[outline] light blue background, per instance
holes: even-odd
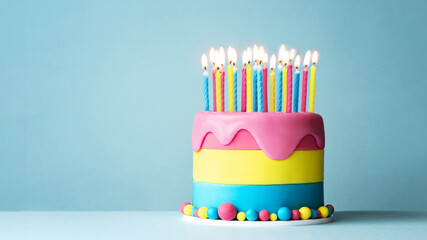
[[[0,9],[0,210],[176,210],[181,202],[191,200],[192,166],[191,131],[194,114],[203,109],[201,55],[213,47],[233,45],[239,51],[255,43],[264,45],[270,54],[283,43],[302,53],[307,49],[318,49],[320,53],[316,93],[316,111],[324,117],[326,131],[325,200],[340,210],[379,209],[427,209],[427,139],[426,75],[427,37],[427,1],[232,1],[181,1],[2,1]]]

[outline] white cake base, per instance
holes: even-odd
[[[233,226],[252,227],[256,227],[279,226],[290,226],[305,225],[320,224],[332,222],[333,218],[332,217],[316,219],[299,220],[279,221],[281,220],[275,221],[240,221],[236,220],[230,221],[219,220],[203,219],[190,216],[183,215],[183,219],[188,222],[200,224],[205,224],[219,226]]]

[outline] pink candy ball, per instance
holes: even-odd
[[[297,210],[292,210],[291,214],[291,218],[292,220],[296,220],[300,219],[300,212]]]
[[[199,219],[198,213],[199,209],[196,209],[194,212],[196,217],[198,217]]]
[[[180,209],[181,213],[185,214],[184,213],[183,210],[185,206],[190,204],[192,203],[186,202],[185,202],[180,205]]]
[[[268,221],[270,217],[270,213],[266,210],[263,210],[259,212],[259,219],[263,221]]]
[[[321,218],[321,212],[319,210],[315,210],[317,211],[317,218]]]
[[[218,213],[219,217],[223,220],[230,221],[234,219],[236,217],[237,211],[234,205],[230,203],[224,203],[220,205],[218,209]]]

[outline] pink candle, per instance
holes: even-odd
[[[305,66],[304,70],[303,71],[302,91],[301,106],[301,112],[306,112],[306,104],[307,86],[307,79],[308,71]]]
[[[263,112],[268,112],[268,102],[267,85],[267,80],[268,70],[266,66],[265,64],[262,72],[262,76],[263,94]]]
[[[246,65],[244,65],[244,68],[242,70],[242,91],[241,106],[241,110],[242,112],[246,112],[246,102],[247,98],[246,93],[247,92],[246,85],[247,80],[246,79]]]
[[[222,70],[220,70],[221,76],[221,101],[222,111],[225,112],[225,105],[224,101],[225,97],[224,93],[225,83],[225,79],[224,81],[225,76],[225,72],[222,68]]]
[[[287,102],[286,111],[287,113],[291,113],[292,109],[292,91],[293,73],[293,65],[289,62],[287,69]]]
[[[213,111],[215,112],[217,111],[216,104],[217,106],[216,99],[216,75],[215,77],[216,73],[216,67],[214,66],[212,70],[213,90]]]

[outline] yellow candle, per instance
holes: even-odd
[[[222,112],[222,108],[221,93],[221,74],[218,67],[216,74],[216,94],[217,112]]]
[[[316,72],[316,66],[315,68],[314,63],[313,61],[313,66],[311,67],[310,78],[310,87],[309,104],[309,112],[314,112],[314,108],[315,94],[315,90]]]
[[[287,100],[287,71],[286,62],[282,70],[282,90],[283,101],[282,109],[283,107],[283,112],[286,112]]]
[[[246,70],[247,72],[247,112],[252,112],[253,108],[252,99],[252,68],[250,67],[250,63],[248,63],[248,66]]]
[[[271,112],[275,112],[275,74],[272,69],[271,73],[270,74],[270,110]]]
[[[230,62],[228,69],[228,81],[229,99],[229,112],[234,112],[234,89],[233,72],[233,67]]]

